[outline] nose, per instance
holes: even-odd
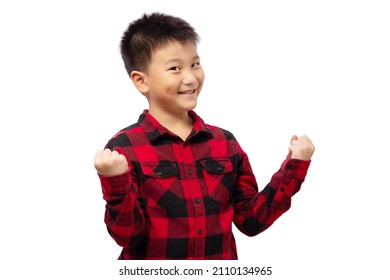
[[[191,71],[186,71],[184,74],[183,83],[186,84],[191,84],[197,81],[197,79],[193,72]]]

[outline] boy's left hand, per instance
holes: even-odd
[[[295,135],[293,135],[290,143],[289,150],[292,159],[306,160],[310,160],[315,150],[315,148],[313,144],[309,138],[305,135],[299,137]]]

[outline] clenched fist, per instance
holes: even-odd
[[[313,144],[309,138],[305,135],[299,137],[295,135],[293,135],[290,142],[289,151],[291,154],[291,158],[293,159],[306,160],[310,160],[314,152],[315,148]]]
[[[111,151],[109,148],[104,150],[100,150],[96,153],[94,161],[94,165],[97,171],[100,175],[109,177],[123,174],[129,169],[128,164],[126,159],[124,155],[120,154],[116,151]]]

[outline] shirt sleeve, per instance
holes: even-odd
[[[307,173],[311,161],[306,161],[293,159],[289,156],[284,160],[279,170],[274,174],[269,182],[262,191],[258,192],[258,187],[247,156],[239,147],[242,156],[238,167],[239,173],[236,180],[235,195],[235,211],[234,222],[238,229],[246,235],[253,236],[265,230],[273,224],[276,219],[277,219],[290,208],[292,196],[299,191]]]
[[[103,198],[106,202],[106,205],[104,221],[111,236],[117,243],[119,245],[123,247],[136,247],[140,241],[144,236],[145,219],[144,212],[140,205],[140,197],[136,183],[131,179],[131,164],[129,164],[129,170],[125,173],[121,175],[109,177],[98,175],[100,180],[103,194]],[[110,140],[106,146],[107,149],[119,151],[117,152],[123,155],[123,150],[118,146],[114,140]]]

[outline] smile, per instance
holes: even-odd
[[[195,89],[191,90],[190,90],[179,92],[177,93],[179,94],[191,94],[195,93]]]

